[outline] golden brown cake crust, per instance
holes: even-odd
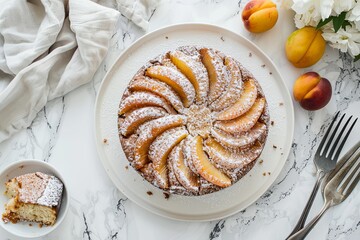
[[[118,125],[120,142],[130,164],[150,183],[168,192],[183,195],[202,195],[218,191],[235,183],[252,169],[261,153],[267,138],[269,125],[269,114],[266,99],[261,87],[252,74],[233,58],[211,48],[191,46],[185,46],[158,56],[146,63],[133,77],[123,95],[119,105]],[[181,116],[181,120],[174,120],[175,116]]]

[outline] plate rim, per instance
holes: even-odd
[[[182,23],[169,25],[154,30],[137,39],[121,53],[110,67],[108,71],[103,78],[97,92],[94,108],[94,125],[96,148],[101,162],[107,174],[116,188],[129,199],[137,205],[159,216],[174,220],[192,222],[201,222],[219,220],[233,215],[247,208],[255,202],[273,186],[283,169],[290,153],[294,135],[294,121],[295,123],[294,109],[291,96],[287,88],[281,73],[278,68],[269,56],[255,44],[245,37],[227,28],[218,25],[199,22],[193,22],[191,23]],[[101,137],[98,132],[97,128],[98,124],[97,116],[99,107],[99,101],[101,90],[115,70],[115,67],[119,60],[131,51],[133,47],[145,39],[152,37],[160,32],[168,31],[170,32],[181,28],[190,28],[188,27],[201,28],[209,28],[224,31],[240,38],[255,49],[270,62],[272,66],[279,76],[278,81],[283,88],[287,90],[283,94],[283,98],[289,100],[289,108],[290,116],[287,116],[290,130],[289,136],[290,142],[283,150],[285,160],[283,161],[282,165],[275,174],[271,174],[270,184],[265,184],[261,191],[256,192],[252,195],[256,196],[251,200],[245,201],[244,208],[238,208],[229,213],[215,217],[194,219],[183,217],[176,217],[174,213],[169,213],[162,209],[156,209],[155,207],[142,204],[131,196],[130,198],[124,190],[119,187],[116,183],[116,178],[111,172],[105,164],[104,160],[105,156],[103,156],[102,151]]]

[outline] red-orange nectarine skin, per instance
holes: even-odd
[[[327,105],[331,98],[332,94],[332,88],[330,82],[325,78],[321,78],[321,79],[314,89],[307,93],[304,98],[300,101],[300,104],[304,109],[309,110],[317,110],[322,108]]]

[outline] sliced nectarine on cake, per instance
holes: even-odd
[[[247,112],[239,117],[232,120],[226,121],[217,121],[214,126],[224,131],[235,134],[242,132],[244,132],[250,130],[255,125],[262,113],[264,109],[265,105],[265,99],[263,98],[258,98],[248,112]]]
[[[210,108],[215,111],[219,111],[224,109],[234,104],[237,100],[241,93],[242,89],[242,78],[241,71],[238,65],[234,59],[230,57],[225,57],[225,65],[228,71],[230,72],[231,76],[230,82],[228,87],[224,94],[223,94],[210,105]]]
[[[149,106],[156,106],[164,108],[167,112],[172,113],[176,113],[175,111],[165,100],[158,96],[154,94],[147,92],[135,92],[124,99],[123,99],[120,105],[118,114],[121,115],[136,108],[139,108]]]
[[[201,62],[200,58],[193,56],[189,56],[181,51],[177,50],[175,51],[171,51],[169,54],[171,60],[174,64],[190,81],[193,85],[195,89],[196,93],[196,102],[201,103],[205,102],[208,92],[209,88],[209,84],[207,70]]]
[[[209,95],[208,99],[210,103],[217,99],[223,92],[225,88],[229,81],[229,76],[225,66],[221,57],[214,52],[213,50],[205,48],[201,48],[200,51],[202,63],[203,63],[207,70],[209,78]]]
[[[130,85],[129,88],[132,91],[148,91],[160,96],[169,102],[178,112],[182,112],[182,111],[184,107],[179,97],[168,85],[156,80],[150,78],[144,77],[140,77],[142,78],[139,78]]]
[[[169,115],[148,122],[140,126],[141,131],[139,131],[139,136],[136,142],[134,151],[135,151],[134,155],[134,159],[133,163],[135,168],[138,169],[142,168],[149,160],[148,157],[148,151],[151,144],[157,136],[169,129],[180,126],[184,125],[187,119],[183,116],[177,115]]]
[[[257,97],[257,88],[255,84],[254,80],[250,79],[249,80],[245,82],[243,86],[243,90],[240,96],[236,102],[233,105],[218,113],[217,117],[217,120],[230,120],[239,117],[250,109],[254,103]]]
[[[191,143],[192,161],[197,171],[203,178],[212,183],[215,185],[222,187],[227,187],[231,185],[231,181],[230,178],[213,165],[208,158],[203,149],[203,141],[201,137],[197,135]]]
[[[253,144],[258,139],[266,133],[266,129],[267,129],[265,124],[257,122],[246,134],[239,134],[235,136],[231,134],[225,132],[221,130],[215,128],[211,129],[211,134],[215,139],[223,144],[228,147],[233,148],[245,148]]]
[[[126,116],[124,120],[120,125],[120,133],[124,136],[126,137],[130,135],[142,124],[148,121],[167,115],[166,111],[161,108],[157,107],[145,107],[143,108],[135,109],[135,110],[126,115]]]
[[[158,175],[158,183],[159,187],[164,189],[168,188],[167,160],[167,158],[173,147],[177,145],[180,142],[186,137],[187,137],[188,133],[185,128],[181,127],[170,129],[164,132],[159,136],[152,142],[149,148],[148,157],[152,161],[155,173]]]
[[[177,92],[181,99],[185,107],[189,107],[193,102],[195,98],[195,90],[193,86],[189,80],[180,72],[176,69],[170,67],[162,66],[152,66],[147,69],[145,73],[149,77],[157,79],[167,84],[171,87]]]
[[[258,158],[262,150],[262,146],[258,140],[253,146],[252,146],[244,151],[232,151],[222,146],[221,144],[210,137],[205,142],[206,147],[206,151],[211,159],[217,164],[225,169],[240,169],[244,167],[253,161]]]
[[[175,175],[180,184],[188,190],[194,192],[198,192],[199,188],[199,177],[191,171],[191,170],[185,163],[184,154],[180,145],[176,145],[173,149],[170,154],[168,159],[173,169]]]

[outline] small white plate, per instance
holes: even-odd
[[[11,223],[5,223],[0,219],[0,226],[10,233],[16,236],[24,238],[35,238],[44,236],[48,234],[57,228],[61,223],[65,217],[68,211],[69,207],[69,195],[67,191],[66,184],[63,178],[59,172],[55,168],[49,164],[39,160],[20,160],[9,165],[2,170],[0,174],[0,205],[1,213],[5,212],[4,207],[5,203],[7,203],[9,199],[3,194],[5,191],[5,182],[13,178],[27,173],[40,172],[51,175],[55,176],[63,182],[64,186],[64,190],[62,198],[62,203],[58,214],[56,223],[52,226],[45,226],[39,227],[37,223],[31,223],[33,226],[29,226],[30,222],[19,222],[15,224]]]
[[[247,207],[259,198],[273,183],[282,169],[289,153],[293,137],[294,123],[294,115],[292,101],[288,91],[278,71],[270,59],[256,46],[238,34],[217,26],[202,24],[180,24],[161,29],[146,35],[138,40],[122,54],[103,80],[97,97],[95,111],[95,121],[96,143],[100,158],[106,171],[118,189],[134,202],[152,212],[169,218],[190,221],[202,221],[219,219],[233,214]],[[207,195],[194,197],[171,195],[169,199],[164,198],[163,192],[146,181],[131,167],[127,167],[128,163],[119,141],[117,123],[117,115],[119,103],[123,93],[129,82],[137,71],[149,60],[165,52],[186,45],[194,45],[211,47],[235,58],[254,75],[261,85],[267,98],[271,120],[275,122],[270,128],[267,141],[261,156],[263,163],[257,165],[243,178],[229,188]],[[152,196],[146,193],[152,191]]]

